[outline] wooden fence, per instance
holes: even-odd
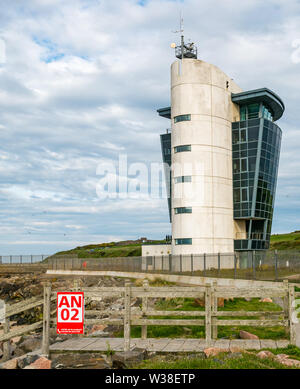
[[[148,280],[144,280],[142,288],[134,286],[127,280],[124,287],[102,287],[80,288],[77,280],[72,291],[84,291],[86,304],[93,300],[97,301],[105,298],[120,297],[124,298],[124,309],[116,312],[111,309],[101,310],[85,310],[85,325],[94,324],[124,325],[124,351],[130,350],[130,340],[131,326],[142,326],[141,336],[143,340],[147,338],[147,326],[159,325],[168,326],[172,325],[185,326],[204,326],[207,345],[218,336],[218,326],[255,326],[265,327],[284,326],[290,337],[290,343],[295,345],[296,341],[295,327],[292,319],[295,314],[295,306],[294,301],[296,297],[300,297],[300,292],[295,292],[293,284],[289,286],[288,282],[278,283],[278,287],[242,288],[220,287],[216,284],[199,287],[183,287],[179,286],[157,287],[150,287]],[[44,298],[36,297],[6,307],[6,321],[4,325],[4,334],[0,336],[0,341],[6,342],[4,349],[6,357],[8,357],[9,339],[43,327],[42,355],[49,356],[49,338],[50,326],[56,323],[56,318],[52,317],[56,312],[54,305],[51,312],[51,302],[56,300],[56,291],[52,291],[50,282],[44,285]],[[266,297],[275,297],[283,299],[283,311],[218,311],[218,298],[264,298]],[[168,299],[181,298],[196,298],[203,299],[205,303],[205,310],[186,311],[156,310],[149,305],[150,298],[164,298]],[[43,320],[20,329],[11,331],[9,324],[9,317],[38,306],[43,304]],[[141,298],[141,307],[131,307],[133,298]],[[155,319],[156,316],[173,318]],[[247,317],[247,319],[240,319],[240,317]]]

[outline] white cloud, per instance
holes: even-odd
[[[0,54],[0,212],[2,223],[2,248],[13,250],[13,245],[33,250],[69,247],[79,242],[102,241],[133,238],[143,235],[158,238],[170,233],[166,200],[122,200],[100,202],[96,193],[96,169],[99,162],[118,162],[118,153],[127,154],[131,162],[161,162],[159,134],[169,127],[169,122],[157,116],[156,109],[169,104],[169,67],[175,56],[169,46],[171,41],[178,40],[171,31],[177,29],[179,10],[184,9],[186,36],[198,44],[199,58],[219,66],[245,90],[266,86],[278,93],[286,103],[286,112],[279,124],[283,130],[283,138],[274,224],[274,231],[299,229],[300,212],[299,208],[300,172],[299,135],[300,65],[297,60],[300,25],[300,3],[295,0],[266,0],[235,0],[202,2],[200,8],[198,0],[173,1],[169,0],[149,0],[143,7],[135,0],[106,1],[90,0],[32,0],[20,7],[20,3],[0,0],[1,13]],[[288,205],[294,216],[282,224]],[[5,246],[4,241],[11,241],[11,246]],[[5,45],[5,62],[3,56],[3,41]],[[16,238],[10,240],[11,230]]]

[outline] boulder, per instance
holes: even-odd
[[[286,358],[279,360],[280,363],[286,366],[291,367],[300,367],[300,362],[299,360],[289,359],[284,359]]]
[[[107,326],[108,325],[93,325],[93,326],[88,332],[89,335],[94,334],[96,332],[101,331],[103,332],[105,328],[106,330]]]
[[[51,369],[51,361],[48,359],[44,357],[40,357],[34,362],[24,368],[25,369]]]
[[[25,339],[23,342],[19,344],[19,348],[23,349],[26,352],[30,352],[40,348],[41,346],[41,338],[32,336],[32,337]]]
[[[270,298],[265,298],[258,300],[261,302],[267,303],[271,303],[274,301]]]
[[[206,357],[208,358],[213,356],[217,356],[219,354],[223,352],[227,352],[228,350],[220,348],[212,347],[204,349],[204,351],[203,351]]]
[[[253,334],[246,331],[241,330],[239,333],[240,338],[243,339],[254,340],[258,340],[259,338],[259,337]]]
[[[18,363],[18,367],[21,369],[23,369],[27,366],[32,364],[33,363],[38,359],[41,357],[38,355],[28,354],[21,357],[20,357],[17,359]]]
[[[259,351],[261,352],[257,353],[257,357],[261,359],[265,359],[269,358],[272,359],[276,356],[273,353],[267,350],[262,350],[264,351]]]
[[[147,351],[143,349],[138,349],[136,348],[135,350],[124,352],[119,352],[115,353],[112,357],[112,364],[113,368],[126,368],[128,363],[132,363],[139,362],[143,361],[146,357],[147,355]]]
[[[19,359],[16,358],[12,359],[8,361],[4,362],[1,365],[0,363],[0,368],[3,369],[17,369],[18,367],[18,360]]]

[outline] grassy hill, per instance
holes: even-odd
[[[271,236],[270,249],[273,250],[300,250],[300,231],[295,231],[295,232],[284,234],[275,234]]]
[[[127,241],[104,243],[98,244],[94,244],[78,247],[70,250],[58,252],[54,255],[78,255],[78,258],[87,258],[114,257],[118,257],[141,256],[141,249],[142,241],[143,240],[139,239],[134,241]],[[165,243],[165,240],[154,240],[150,241],[147,241],[147,243],[152,244]]]
[[[59,252],[54,255],[78,255],[79,258],[85,258],[92,257],[90,258],[109,257],[116,257],[141,256],[141,251],[142,239],[137,240],[105,243],[88,245],[74,248],[74,249]],[[295,231],[295,232],[284,234],[276,234],[271,236],[270,250],[300,250],[300,231]],[[164,240],[154,240],[146,242],[150,244],[166,243]]]

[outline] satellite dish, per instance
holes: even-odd
[[[177,47],[176,46],[176,43],[171,43],[170,47],[173,48]]]

